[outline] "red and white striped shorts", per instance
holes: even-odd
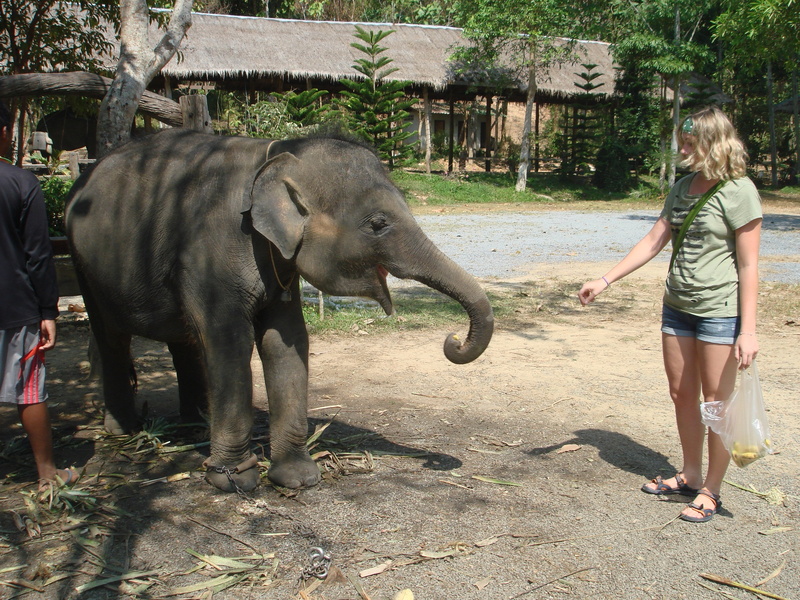
[[[45,388],[45,376],[46,372],[44,353],[40,348],[40,327],[36,324],[12,329],[0,330],[0,402],[25,405],[38,403],[46,401],[48,397]]]

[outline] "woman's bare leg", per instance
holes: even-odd
[[[694,337],[688,337],[662,334],[662,347],[665,369],[668,380],[670,396],[674,404],[677,426],[682,450],[683,460],[682,473],[687,485],[693,488],[700,488],[703,482],[702,464],[705,428],[700,419],[699,401],[702,385],[701,374],[699,364],[697,342]]]
[[[735,388],[737,365],[734,355],[734,347],[730,345],[715,344],[699,341],[697,345],[704,401],[709,402],[728,399]],[[708,434],[708,470],[702,487],[712,493],[719,496],[723,479],[730,461],[730,456],[718,435],[709,429]],[[701,494],[695,499],[694,503],[704,508],[715,508],[713,501],[706,496]],[[682,513],[692,516],[697,516],[697,511],[687,507]]]

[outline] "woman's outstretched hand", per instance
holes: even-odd
[[[594,301],[597,296],[609,286],[604,279],[601,278],[585,283],[578,293],[578,297],[582,305],[585,306]]]

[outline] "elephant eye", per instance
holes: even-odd
[[[368,221],[368,225],[371,229],[374,234],[379,234],[389,227],[389,224],[385,216],[386,215],[373,215]]]

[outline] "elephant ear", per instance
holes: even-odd
[[[242,213],[250,212],[253,226],[258,232],[272,242],[286,259],[290,259],[295,253],[301,241],[308,211],[303,203],[299,189],[287,173],[300,161],[292,153],[284,152],[268,160],[259,169],[249,190],[246,191],[243,200]]]

